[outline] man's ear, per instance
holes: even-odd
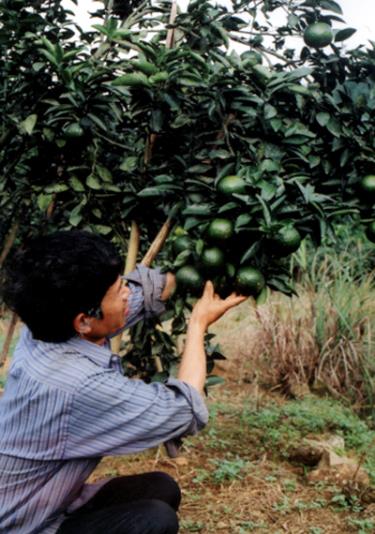
[[[75,317],[73,321],[73,325],[74,329],[78,335],[83,336],[84,336],[90,333],[92,328],[91,325],[91,319],[93,319],[86,314],[81,312]]]

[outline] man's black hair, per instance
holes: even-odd
[[[86,231],[73,230],[57,232],[46,236],[35,238],[22,248],[7,262],[2,291],[5,303],[16,312],[29,328],[36,339],[51,342],[63,342],[74,336],[73,319],[81,312],[89,314],[98,309],[105,294],[109,288],[117,279],[122,270],[122,261],[114,246],[102,237]]]

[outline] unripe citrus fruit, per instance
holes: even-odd
[[[285,256],[290,254],[296,251],[299,247],[301,243],[302,238],[299,232],[295,227],[291,226],[285,226],[278,232],[272,240],[272,243],[274,247],[274,251],[277,255],[281,256]]]
[[[197,293],[201,291],[203,287],[204,281],[201,275],[194,266],[187,265],[180,268],[175,274],[177,285],[183,289],[183,290],[188,291],[193,293]]]
[[[260,271],[253,267],[249,266],[244,266],[239,268],[236,274],[235,283],[236,288],[239,293],[244,295],[248,295],[257,296],[261,292],[265,285],[265,281],[264,277]]]
[[[67,126],[63,128],[63,132],[65,137],[70,138],[78,138],[83,136],[84,132],[83,128],[81,127],[79,123],[75,122],[75,123],[68,124]]]
[[[188,250],[192,248],[192,243],[191,239],[187,236],[185,235],[181,235],[183,236],[179,236],[174,240],[173,245],[173,250],[176,255],[186,250]]]
[[[303,37],[306,45],[315,48],[322,48],[328,45],[332,42],[333,36],[332,30],[329,24],[322,22],[318,22],[310,25],[305,29]]]
[[[366,228],[366,235],[369,240],[373,243],[375,243],[375,221],[373,221],[369,223]]]
[[[370,196],[375,196],[375,175],[365,175],[360,182],[360,187],[363,192],[372,195]]]
[[[186,231],[182,226],[177,226],[174,231],[174,234],[177,236],[182,236],[186,235],[187,232]]]
[[[244,194],[246,190],[246,182],[241,177],[234,175],[229,175],[220,179],[217,185],[217,191],[225,195],[238,194]]]
[[[220,218],[216,218],[211,221],[207,230],[207,234],[210,239],[214,241],[225,241],[231,238],[233,234],[234,229],[232,221],[228,219]]]
[[[201,261],[203,266],[207,269],[212,271],[220,269],[224,265],[225,261],[225,254],[220,248],[216,247],[211,247],[203,250],[201,257]]]

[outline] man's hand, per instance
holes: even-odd
[[[246,300],[246,296],[237,295],[236,293],[233,293],[224,299],[221,299],[219,295],[215,294],[213,285],[211,281],[207,281],[201,298],[196,303],[193,308],[190,321],[196,321],[206,329],[210,325],[220,318],[226,311]]]
[[[213,283],[209,280],[205,286],[202,297],[196,303],[192,311],[188,326],[184,351],[182,357],[178,375],[179,379],[193,385],[202,395],[206,377],[206,357],[204,347],[204,335],[207,327],[218,319],[228,310],[244,301],[247,297],[243,296],[239,296],[233,293],[225,299],[221,299],[214,291]]]

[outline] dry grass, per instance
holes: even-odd
[[[230,361],[219,366],[223,371],[236,374],[231,378],[241,381],[248,381],[298,397],[302,396],[310,390],[329,392],[334,397],[349,401],[360,410],[367,411],[374,407],[375,387],[375,367],[372,354],[375,343],[375,296],[372,277],[368,276],[356,285],[341,280],[328,282],[316,292],[311,286],[298,286],[299,296],[290,298],[278,293],[273,293],[265,304],[257,308],[247,302],[214,325],[213,329],[225,355],[229,355]]]

